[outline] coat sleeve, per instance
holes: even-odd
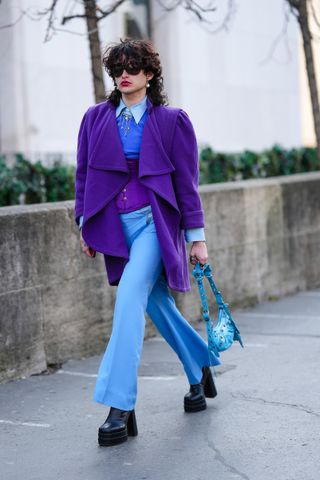
[[[187,229],[184,232],[185,239],[187,243],[193,242],[196,241],[206,241],[205,236],[204,228],[200,227],[199,228]]]
[[[79,227],[80,216],[83,215],[84,197],[85,188],[87,171],[88,151],[88,138],[87,115],[89,110],[87,110],[84,115],[81,121],[78,134],[77,145],[77,162],[75,174],[75,179],[74,183],[75,191],[75,200],[74,219]]]
[[[205,221],[203,208],[200,195],[198,191],[199,175],[199,161],[197,141],[193,126],[187,113],[181,108],[177,118],[172,144],[171,157],[176,170],[172,174],[172,178],[178,205],[182,215],[181,224],[181,229],[188,229],[201,227],[205,227]]]

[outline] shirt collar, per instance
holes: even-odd
[[[147,108],[147,95],[145,95],[145,97],[139,102],[130,106],[131,107],[127,107],[122,98],[121,96],[120,101],[120,102],[117,108],[116,109],[116,118],[121,113],[123,109],[129,110],[132,114],[134,118],[136,123],[138,124],[145,111]]]

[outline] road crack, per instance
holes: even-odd
[[[308,407],[304,405],[300,404],[289,403],[277,401],[267,400],[260,397],[252,397],[243,393],[240,392],[236,393],[232,392],[231,395],[234,398],[246,401],[257,403],[268,404],[268,405],[279,406],[287,407],[296,409],[315,416],[320,418],[320,413],[315,411]]]
[[[225,458],[221,453],[219,449],[215,446],[213,441],[208,438],[207,437],[208,446],[214,451],[216,460],[222,464],[224,466],[236,477],[236,476],[245,480],[250,480],[250,479],[247,475],[240,471],[230,464],[228,462]]]

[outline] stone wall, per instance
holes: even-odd
[[[111,332],[113,310],[116,288],[108,285],[103,256],[99,253],[93,260],[81,252],[78,231],[73,219],[74,201],[0,208],[0,263],[1,267],[0,290],[0,380],[4,381],[42,372],[52,365],[56,366],[71,358],[79,358],[103,352]],[[281,177],[199,186],[206,217],[206,236],[210,263],[218,287],[231,308],[251,305],[267,299],[278,298],[297,291],[320,286],[320,172]],[[189,264],[192,287],[192,291],[184,293],[172,292],[178,307],[190,322],[201,318],[199,293]],[[146,337],[157,332],[147,315]],[[213,297],[206,283],[209,305],[213,306]]]

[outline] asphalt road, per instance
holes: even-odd
[[[207,399],[208,409],[195,413],[185,413],[183,409],[183,397],[189,386],[178,358],[160,336],[145,342],[139,373],[138,396],[136,414],[139,434],[121,445],[100,448],[97,442],[97,430],[106,418],[109,408],[92,401],[92,394],[100,356],[67,362],[60,371],[49,375],[38,375],[0,385],[0,478],[6,480],[138,480],[142,479],[159,480],[204,480],[211,479],[224,480],[239,479],[262,480],[318,480],[320,465],[320,386],[319,378],[320,330],[320,289],[297,294],[275,302],[264,303],[250,309],[233,311],[233,315],[239,326],[245,345],[244,350],[236,343],[228,351],[221,354],[223,365],[215,368],[218,396],[214,399]],[[204,323],[200,322],[196,327],[205,339]]]

